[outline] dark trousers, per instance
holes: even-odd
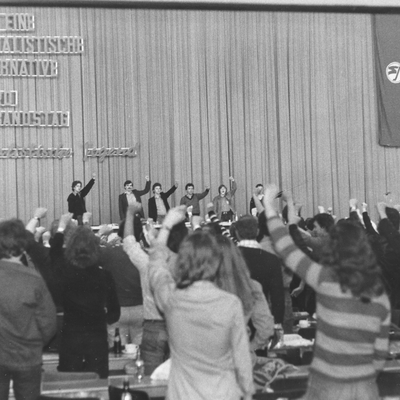
[[[9,395],[10,380],[13,380],[13,387],[14,395],[16,400],[37,400],[41,390],[41,365],[19,370],[0,366],[0,400],[7,400]]]
[[[144,320],[143,329],[143,333],[141,349],[141,353],[145,368],[145,375],[149,375],[161,364],[167,359],[169,355],[168,337],[165,320]]]
[[[59,363],[58,370],[64,372],[95,372],[99,374],[100,378],[107,378],[109,370],[108,365],[108,351],[107,332],[105,328],[105,331],[100,333],[94,332],[69,332],[67,333],[63,332],[59,355]]]

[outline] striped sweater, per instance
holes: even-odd
[[[345,382],[367,380],[375,377],[378,371],[382,369],[388,352],[389,341],[390,311],[390,304],[386,294],[373,298],[370,303],[364,303],[352,296],[351,292],[343,292],[338,281],[331,269],[314,262],[297,248],[287,230],[278,217],[273,217],[268,220],[268,227],[277,251],[283,259],[286,266],[295,272],[309,285],[317,292],[317,330],[313,361],[309,371],[315,374],[319,374],[334,381]]]

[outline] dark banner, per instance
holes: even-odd
[[[375,40],[375,56],[377,91],[379,134],[379,144],[383,146],[400,147],[400,15],[394,15],[383,14],[374,16]]]

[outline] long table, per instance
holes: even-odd
[[[115,372],[122,374],[124,372],[124,368],[126,364],[132,361],[131,356],[123,353],[119,355],[116,355],[112,353],[109,353],[109,369],[111,374]],[[43,371],[48,373],[57,372],[58,361],[59,359],[58,353],[43,353],[43,363],[42,367]]]
[[[99,379],[91,381],[80,381],[48,382],[44,381],[42,385],[42,394],[51,395],[55,396],[59,395],[70,396],[86,394],[98,397],[104,400],[108,400],[108,386],[110,385],[122,387],[123,380],[128,375],[123,374],[119,375],[111,376],[107,379]],[[148,377],[144,377],[142,381],[138,382],[134,376],[128,374],[131,388],[147,392],[152,399],[161,399],[165,397],[167,388],[167,381],[153,381]],[[277,379],[288,383],[288,387],[291,381],[302,379],[307,379],[309,372],[309,365],[298,366],[296,370],[280,375]],[[384,378],[381,383],[386,386],[391,373],[400,373],[400,360],[388,360],[385,365],[384,372]],[[392,386],[391,391],[395,390],[397,395],[400,395],[400,381],[397,389],[396,382],[391,382]],[[390,395],[386,393],[380,393],[383,395]],[[383,392],[386,390],[383,387]]]

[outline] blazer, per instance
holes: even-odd
[[[128,206],[128,203],[126,193],[123,193],[119,195],[119,215],[121,220],[125,219]],[[136,199],[140,204],[141,202],[141,196],[146,194],[150,191],[151,181],[146,181],[145,189],[141,190],[137,190],[135,189],[134,188],[133,193]],[[142,215],[144,218],[144,215],[142,211]]]
[[[156,223],[157,219],[157,210],[155,198],[153,195],[148,201],[148,206],[149,218],[152,218]],[[170,207],[167,200],[170,195],[176,191],[177,187],[175,186],[176,185],[172,186],[170,190],[166,192],[161,192],[160,195],[164,203],[166,210],[168,211]]]

